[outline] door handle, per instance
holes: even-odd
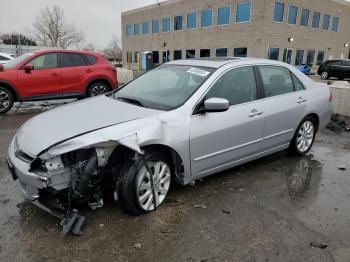
[[[250,113],[247,115],[250,117],[252,117],[263,114],[263,111],[259,111],[255,109],[252,109]]]
[[[307,99],[302,98],[304,97],[299,97],[297,103],[300,103],[298,104],[305,102],[307,102]]]
[[[87,68],[86,73],[92,73],[94,71],[90,69],[88,69]]]
[[[56,73],[52,73],[51,76],[56,77],[58,77],[60,75]]]

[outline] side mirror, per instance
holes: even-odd
[[[24,66],[25,73],[30,73],[33,69],[34,71],[34,66],[32,64],[28,64]]]
[[[4,65],[2,64],[0,64],[0,72],[4,71]]]
[[[220,112],[227,111],[229,108],[229,102],[227,99],[221,98],[210,98],[204,101],[204,108],[206,112]]]

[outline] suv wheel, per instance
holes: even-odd
[[[321,78],[324,79],[328,79],[329,77],[329,73],[327,71],[323,71],[321,74]]]
[[[299,125],[292,140],[290,144],[289,150],[291,153],[295,153],[298,155],[303,155],[307,154],[310,150],[314,142],[316,134],[316,123],[313,117],[309,116],[307,116]]]
[[[14,103],[14,99],[12,93],[7,89],[0,86],[0,113],[5,113],[9,111],[12,107]]]
[[[88,97],[91,97],[100,95],[106,93],[110,91],[110,88],[104,83],[98,82],[89,86],[87,93]]]
[[[154,210],[154,201],[150,178],[150,175],[147,170],[141,157],[136,160],[130,159],[125,163],[118,180],[117,187],[118,196],[120,199],[120,203],[122,208],[125,212],[133,215],[137,215]],[[163,154],[156,152],[148,152],[144,156],[148,166],[153,174],[153,178],[155,194],[155,200],[156,206],[159,206],[167,196],[170,186],[172,171],[171,166]]]

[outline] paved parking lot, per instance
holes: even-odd
[[[350,133],[337,134],[325,129],[319,133],[312,151],[305,157],[291,157],[282,152],[198,181],[195,186],[182,186],[174,185],[167,201],[156,212],[137,217],[126,216],[111,199],[105,199],[106,204],[103,209],[92,211],[83,205],[80,211],[88,218],[81,237],[70,236],[61,239],[59,221],[24,200],[17,185],[12,180],[5,164],[6,151],[11,139],[21,124],[36,114],[68,101],[56,101],[23,105],[0,117],[0,261],[141,261],[213,261],[350,261]],[[337,168],[344,163],[348,170],[342,171]]]

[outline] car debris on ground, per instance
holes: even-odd
[[[346,165],[344,164],[342,164],[338,166],[338,169],[344,171],[346,170]]]
[[[327,128],[337,133],[341,133],[343,132],[350,131],[350,123],[347,122],[345,118],[337,114],[333,114],[330,122],[327,126]]]
[[[326,244],[315,242],[311,242],[309,243],[310,247],[315,248],[317,248],[324,249],[328,247],[328,245]]]

